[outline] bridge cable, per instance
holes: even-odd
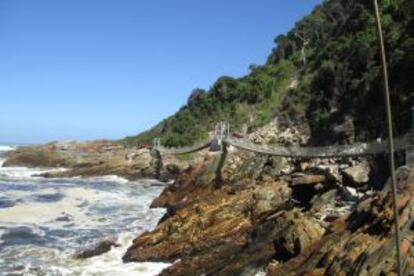
[[[376,24],[378,36],[378,40],[381,54],[381,58],[383,73],[384,96],[385,100],[385,110],[387,117],[388,140],[389,150],[389,167],[391,175],[392,198],[393,202],[394,223],[395,229],[395,244],[396,248],[397,268],[397,275],[402,276],[401,265],[400,235],[399,230],[399,221],[397,203],[397,190],[396,183],[395,166],[394,153],[393,130],[392,117],[390,97],[388,75],[387,62],[384,43],[381,22],[380,13],[378,4],[377,0],[373,0],[375,10]]]

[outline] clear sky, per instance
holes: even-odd
[[[177,111],[185,102],[192,89],[198,87],[207,89],[220,75],[239,76],[246,74],[249,64],[263,64],[274,45],[273,39],[279,34],[287,32],[295,22],[311,11],[320,0],[110,0],[0,0],[0,142],[37,143],[55,140],[78,139],[117,138],[137,134]]]

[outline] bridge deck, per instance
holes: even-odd
[[[379,142],[377,141],[366,143],[358,143],[350,145],[327,146],[323,147],[301,147],[297,146],[285,147],[274,145],[258,145],[244,139],[240,139],[232,137],[224,139],[226,143],[240,149],[258,153],[266,154],[275,156],[301,158],[323,158],[346,157],[359,156],[374,155],[379,153],[388,152],[387,140]],[[394,142],[396,151],[408,148],[408,136],[398,137]]]
[[[275,145],[265,145],[255,144],[247,140],[233,137],[227,137],[222,142],[240,149],[258,153],[276,156],[298,158],[323,158],[346,157],[360,156],[373,155],[386,152],[388,151],[387,140],[379,141],[381,142],[375,141],[367,143],[358,143],[350,145],[341,145],[318,147],[303,147],[295,146],[287,147]],[[161,146],[157,146],[156,149],[162,154],[178,155],[196,152],[209,147],[212,143],[212,139],[208,139],[190,147],[174,148],[169,148]],[[395,150],[397,151],[407,149],[409,146],[409,136],[407,135],[395,139]]]

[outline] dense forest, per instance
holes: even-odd
[[[312,140],[321,143],[331,143],[334,139],[332,132],[332,126],[339,124],[346,118],[352,118],[355,128],[356,139],[361,141],[383,136],[385,130],[383,126],[384,116],[382,79],[376,29],[372,1],[368,0],[328,0],[316,7],[311,14],[296,23],[292,30],[275,38],[276,47],[272,51],[264,65],[251,65],[249,74],[240,78],[221,76],[207,91],[202,89],[194,89],[189,97],[187,102],[177,113],[161,122],[151,129],[136,136],[128,137],[121,141],[128,145],[135,145],[149,142],[155,137],[161,137],[161,142],[169,146],[179,146],[188,145],[207,137],[214,127],[215,123],[222,120],[229,121],[234,132],[250,132],[264,125],[277,116],[287,122],[301,122],[310,128]],[[409,126],[409,108],[414,105],[414,0],[380,0],[382,19],[388,58],[396,134],[404,133]]]

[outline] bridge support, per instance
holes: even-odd
[[[414,165],[414,107],[412,107],[411,110],[411,127],[409,133],[409,137],[408,144],[409,144],[406,150],[406,165]]]
[[[220,186],[222,185],[224,178],[223,180],[222,169],[224,165],[228,154],[228,150],[227,147],[228,147],[227,143],[222,141],[221,149],[222,153],[221,153],[220,157],[216,170],[215,184],[216,188],[222,187]]]
[[[210,151],[214,152],[221,151],[223,146],[223,141],[229,134],[229,124],[226,122],[220,122],[216,125],[215,130],[215,136],[212,140],[210,144]]]
[[[228,145],[225,141],[229,134],[229,124],[226,122],[220,122],[216,125],[215,130],[215,136],[211,142],[210,147],[210,151],[217,152],[217,151],[221,151],[220,159],[218,161],[215,174],[216,174],[215,179],[215,184],[217,188],[221,186],[223,182],[222,169],[226,160],[228,151],[227,149]]]
[[[163,167],[162,155],[161,154],[158,148],[160,145],[160,139],[158,138],[154,138],[153,143],[153,145],[150,151],[150,154],[153,159],[153,163],[155,168],[155,177],[156,179],[160,179],[161,177],[161,171]]]

